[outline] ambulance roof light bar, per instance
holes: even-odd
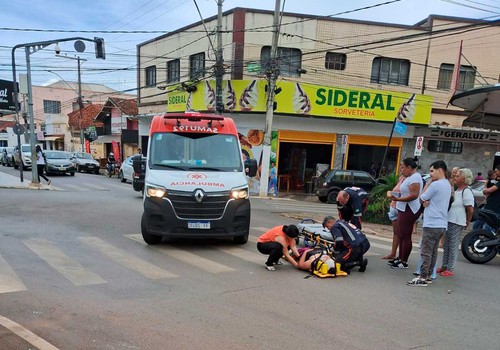
[[[208,121],[208,125],[211,127],[213,121],[215,120],[219,122],[220,124],[224,119],[224,117],[219,115],[210,115],[204,114],[197,112],[187,112],[183,113],[174,113],[166,114],[162,117],[165,119],[176,119],[177,121],[177,125],[179,126],[181,125],[181,121],[182,119],[192,121],[199,121],[206,120]]]

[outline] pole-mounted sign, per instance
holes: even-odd
[[[423,136],[420,136],[416,138],[416,142],[415,147],[414,156],[421,156],[423,148],[423,144],[424,138]]]

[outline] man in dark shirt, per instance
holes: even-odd
[[[366,236],[358,229],[352,225],[342,220],[335,221],[335,219],[331,216],[326,216],[323,221],[323,227],[329,230],[332,235],[334,242],[334,248],[336,252],[335,257],[335,261],[340,264],[341,270],[348,271],[354,267],[359,266],[359,272],[365,272],[368,261],[362,257],[370,249],[370,244]]]
[[[496,182],[491,180],[491,186],[483,190],[483,194],[487,197],[485,206],[483,208],[491,210],[500,215],[500,189],[499,191],[500,183],[499,184],[500,176],[500,164],[495,167],[495,174]]]
[[[338,208],[340,219],[341,219],[347,222],[351,222],[354,225],[360,230],[362,229],[362,216],[365,211],[368,204],[368,193],[364,190],[358,187],[348,187],[341,191],[340,191],[337,197]]]

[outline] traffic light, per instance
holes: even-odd
[[[96,58],[99,59],[105,59],[105,52],[104,39],[102,38],[94,37],[95,49]]]

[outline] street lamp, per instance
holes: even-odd
[[[30,119],[29,123],[30,139],[32,166],[32,184],[37,187],[39,186],[35,145],[36,142],[34,130],[33,100],[32,93],[31,73],[30,60],[30,55],[52,44],[56,44],[56,53],[60,53],[59,42],[76,41],[88,41],[95,42],[96,58],[100,58],[105,59],[104,48],[104,40],[101,38],[97,38],[91,39],[79,37],[71,37],[73,38],[68,38],[31,43],[19,44],[12,48],[12,67],[14,91],[14,102],[16,113],[18,113],[18,89],[16,81],[15,49],[23,47],[25,48],[26,62],[28,97],[29,115]],[[75,46],[78,52],[78,48],[75,42]]]

